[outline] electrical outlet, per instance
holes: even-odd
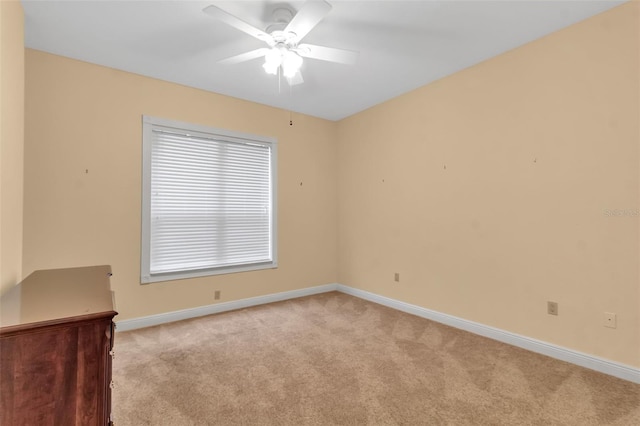
[[[547,310],[548,314],[557,316],[558,314],[558,304],[557,302],[549,301],[547,303]]]
[[[399,282],[400,280],[400,274],[396,272],[394,275],[394,280],[395,282]]]
[[[614,330],[617,326],[617,317],[615,313],[604,312],[603,315],[603,327],[614,328]]]
[[[214,300],[219,300],[221,296],[221,291],[217,290],[214,293]]]

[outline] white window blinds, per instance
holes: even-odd
[[[160,125],[151,121],[145,129],[145,139],[151,139],[145,148],[148,172],[145,183],[148,187],[148,224],[148,242],[142,241],[148,248],[148,272],[143,258],[142,282],[146,282],[270,267],[275,267],[274,221],[274,182],[275,144],[256,137],[249,138],[216,129],[211,132]]]

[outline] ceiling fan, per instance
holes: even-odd
[[[267,73],[276,75],[281,71],[291,86],[303,82],[300,70],[304,58],[309,58],[345,64],[353,64],[357,60],[358,52],[309,44],[300,44],[301,40],[330,12],[332,6],[324,0],[308,0],[295,15],[289,8],[276,8],[273,13],[275,23],[269,26],[263,31],[214,5],[207,6],[203,11],[209,15],[245,33],[265,42],[268,46],[220,60],[219,63],[228,64],[235,64],[254,59],[264,57],[265,61],[263,68]]]

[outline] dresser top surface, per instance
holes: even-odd
[[[114,312],[113,300],[110,284],[111,266],[97,266],[35,271],[20,283],[3,295],[0,301],[0,327],[3,328],[56,321],[60,319]]]

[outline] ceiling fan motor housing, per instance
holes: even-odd
[[[288,24],[294,16],[292,11],[286,8],[276,8],[273,12],[273,18],[275,23],[280,24]]]
[[[273,39],[274,46],[285,46],[288,48],[292,48],[296,47],[297,43],[297,38],[295,33],[290,32],[286,32],[279,30],[275,30],[270,33]]]
[[[280,43],[284,43],[288,46],[291,47],[295,45],[296,34],[290,32],[286,34],[284,31],[294,15],[291,10],[284,8],[276,8],[273,12],[273,17],[274,23],[267,26],[265,32],[271,35],[277,44]]]

